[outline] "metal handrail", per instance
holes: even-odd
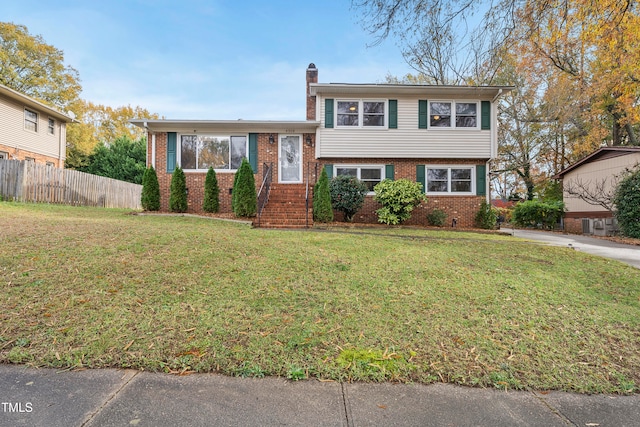
[[[263,178],[260,189],[258,193],[257,200],[258,204],[257,221],[257,226],[260,227],[261,214],[268,201],[272,180],[272,176],[273,163],[263,163]]]
[[[312,163],[314,166],[314,177],[315,179],[314,186],[317,181],[318,177],[317,169],[318,167],[318,162],[307,162],[306,179],[306,186],[305,201],[306,227],[309,228],[309,197],[310,181],[309,176]]]

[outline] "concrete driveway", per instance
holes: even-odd
[[[501,228],[501,232],[525,239],[539,241],[549,245],[567,247],[571,247],[577,250],[591,254],[616,260],[640,269],[640,246],[617,243],[604,239],[589,237],[590,236],[565,234],[554,232],[502,228]]]

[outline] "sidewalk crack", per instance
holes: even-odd
[[[342,397],[346,422],[347,427],[352,427],[353,423],[352,418],[350,412],[350,406],[348,402],[348,398],[347,394],[346,385],[345,383],[341,382]]]
[[[141,372],[139,371],[133,371],[133,375],[128,378],[113,392],[110,395],[107,399],[92,412],[88,414],[88,415],[81,425],[81,427],[85,427],[89,425],[94,418],[120,393],[123,389],[127,387],[130,382]],[[122,378],[126,378],[131,371],[132,370],[127,370]]]
[[[573,422],[558,409],[551,405],[544,397],[539,395],[535,392],[531,392],[535,398],[539,401],[545,406],[554,414],[559,418],[565,422],[565,424],[576,427],[578,426]]]

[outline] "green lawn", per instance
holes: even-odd
[[[505,236],[463,232],[377,227],[297,231],[255,230],[246,225],[203,218],[131,214],[127,211],[9,203],[0,203],[0,362],[67,368],[125,367],[178,373],[215,371],[231,375],[346,380],[444,382],[513,389],[556,389],[583,392],[638,392],[640,387],[640,271],[626,265],[563,248],[547,247]]]

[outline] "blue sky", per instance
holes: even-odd
[[[208,0],[156,0],[64,1],[19,0],[3,2],[0,20],[25,25],[31,34],[42,36],[46,42],[64,51],[66,64],[78,70],[83,88],[82,98],[90,101],[114,107],[125,105],[140,106],[169,119],[224,119],[305,120],[305,70],[312,61],[319,68],[319,82],[375,83],[383,82],[387,74],[401,76],[411,71],[393,40],[388,40],[376,47],[368,47],[375,39],[360,26],[357,11],[351,9],[350,0]]]

